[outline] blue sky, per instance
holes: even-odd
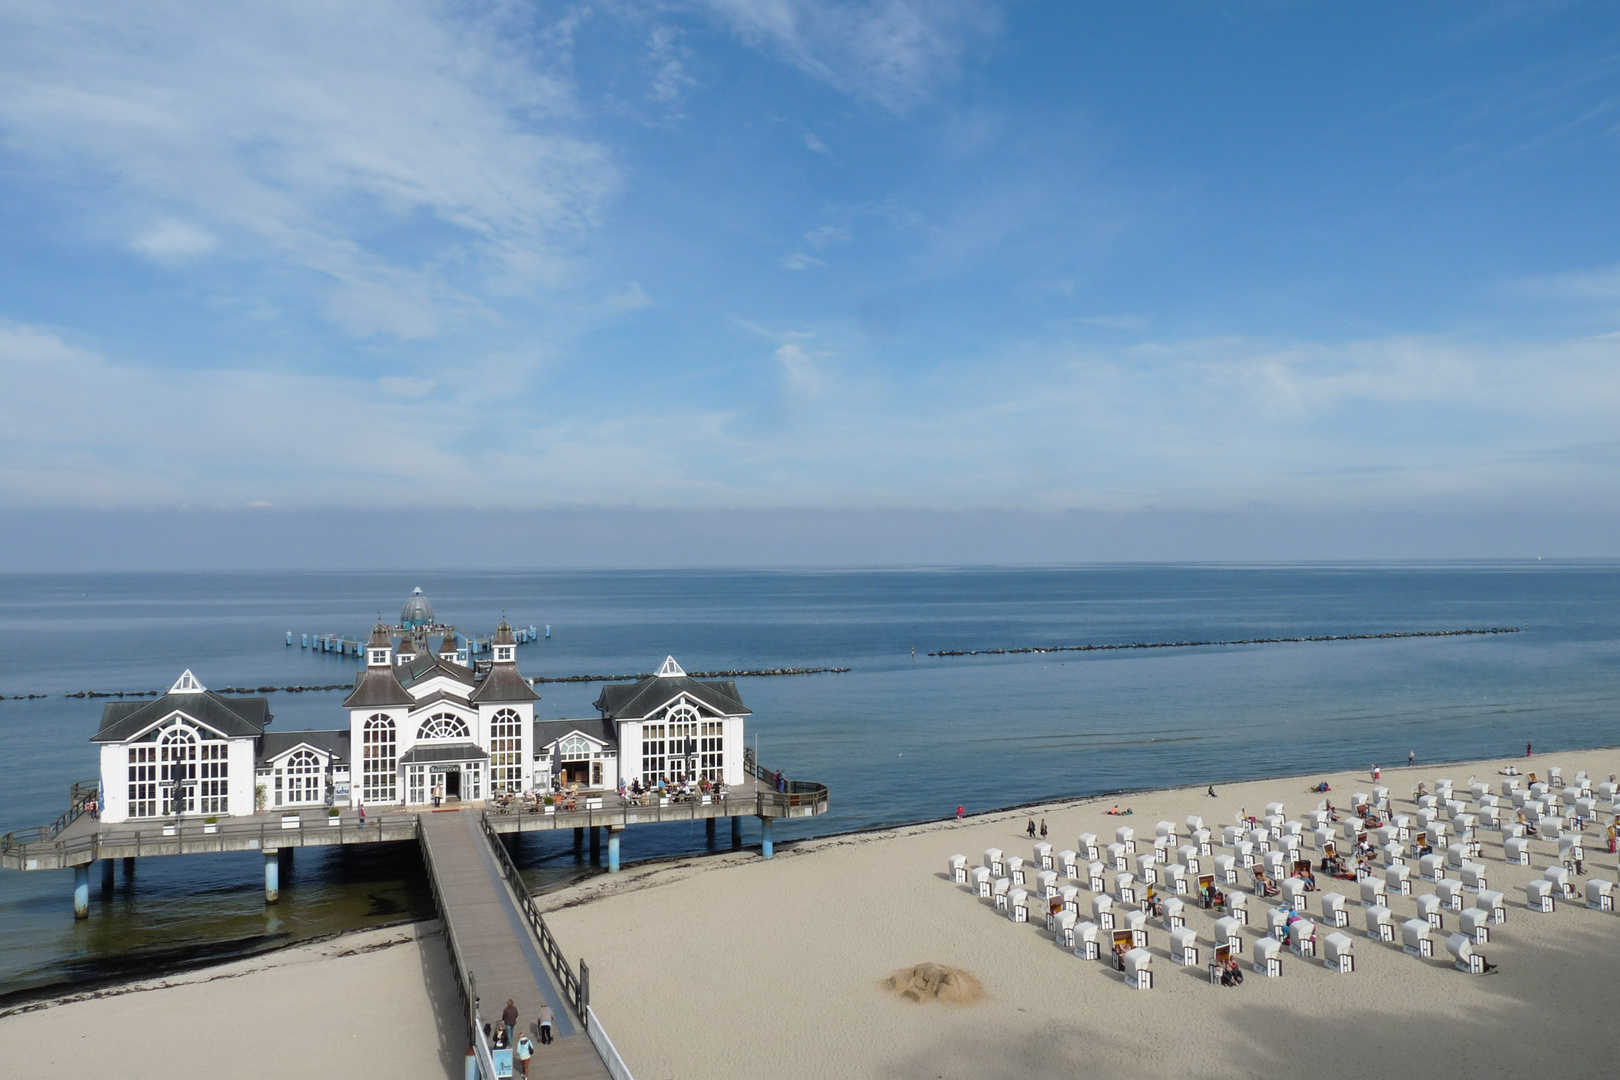
[[[1591,515],[1620,520],[1620,214],[1620,9],[1595,3],[1035,3],[767,0],[648,3],[0,3],[0,506],[13,515],[58,510],[634,507],[654,521],[659,510],[1167,514]]]

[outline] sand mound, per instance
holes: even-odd
[[[897,971],[884,982],[885,986],[911,1001],[920,1003],[932,1000],[968,1004],[976,1003],[983,995],[982,986],[974,976],[959,969],[932,963],[925,963]]]

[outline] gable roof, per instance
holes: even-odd
[[[174,712],[180,712],[227,737],[257,737],[272,720],[266,697],[227,699],[212,691],[168,693],[154,700],[142,702],[111,702],[105,705],[99,731],[92,737],[91,742],[121,742],[136,736]]]
[[[450,661],[446,661],[431,653],[424,650],[411,661],[396,668],[396,676],[401,685],[408,687],[437,676],[445,676],[470,687],[474,681],[474,674],[472,670]]]
[[[741,701],[735,682],[731,680],[701,681],[686,676],[655,675],[631,684],[605,684],[594,706],[607,718],[614,720],[640,720],[652,714],[682,694],[723,715],[747,715],[751,712]]]
[[[540,696],[512,664],[499,663],[494,665],[468,700],[478,703],[519,703],[539,700]]]
[[[264,733],[259,756],[260,763],[267,762],[292,750],[303,743],[329,755],[338,761],[348,761],[352,734],[348,729],[329,730],[303,730],[271,732]]]
[[[618,749],[617,729],[614,721],[602,718],[589,718],[574,720],[566,719],[550,721],[536,720],[533,725],[533,745],[536,752],[577,731],[588,738],[609,748]]]
[[[355,688],[344,700],[343,708],[364,708],[409,705],[414,704],[414,698],[400,685],[393,668],[369,667],[356,675]]]

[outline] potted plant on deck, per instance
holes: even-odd
[[[341,821],[339,808],[333,806],[328,811],[329,825],[335,827],[340,825]]]
[[[210,815],[204,819],[204,834],[216,834],[218,830],[218,817]]]
[[[556,810],[556,802],[555,797],[551,795],[547,795],[544,799],[543,806],[543,812],[546,814],[555,814]]]
[[[266,809],[268,792],[265,784],[260,783],[255,786],[254,804],[256,813],[262,813]]]

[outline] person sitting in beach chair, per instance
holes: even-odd
[[[1294,872],[1292,876],[1299,878],[1304,881],[1306,891],[1315,891],[1317,887],[1315,878],[1308,861],[1295,861],[1294,866]]]
[[[1223,891],[1216,886],[1211,885],[1208,892],[1208,902],[1207,907],[1217,911],[1226,911],[1226,897]]]
[[[1256,866],[1251,868],[1254,884],[1254,893],[1259,896],[1264,897],[1276,896],[1281,889],[1278,884],[1270,880],[1263,868]]]
[[[1241,985],[1243,981],[1243,975],[1239,962],[1229,956],[1222,967],[1220,982],[1223,987],[1233,987]]]

